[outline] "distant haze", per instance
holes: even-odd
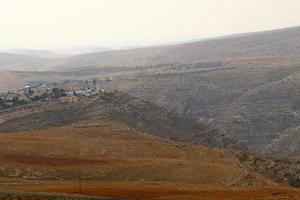
[[[25,0],[0,0],[0,49],[7,48],[42,48],[47,49],[83,45],[97,45],[108,47],[150,45],[219,36],[236,33],[257,31],[296,26],[300,23],[300,0]]]

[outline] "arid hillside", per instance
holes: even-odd
[[[126,199],[199,199],[203,197],[211,200],[226,197],[233,199],[255,199],[260,198],[279,199],[300,198],[299,191],[287,186],[290,185],[297,186],[295,181],[295,171],[299,164],[293,164],[294,168],[290,167],[291,161],[274,160],[236,151],[218,149],[180,143],[157,137],[147,133],[143,133],[122,123],[103,119],[92,121],[81,121],[65,126],[32,131],[0,134],[0,191],[27,192],[24,196],[37,196],[36,192],[79,194]]]
[[[273,199],[299,198],[299,193],[290,186],[299,187],[300,183],[299,170],[300,164],[299,160],[277,159],[256,155],[246,151],[231,149],[241,147],[238,142],[228,139],[224,133],[176,113],[168,111],[159,106],[119,92],[106,92],[94,97],[81,97],[78,103],[66,104],[55,102],[17,108],[0,117],[0,174],[0,191],[31,192],[25,195],[39,195],[34,192],[42,192],[92,195],[102,197],[110,197],[134,199],[192,199],[206,197],[213,200],[221,197],[254,199],[258,197]],[[227,147],[223,149],[217,147]]]
[[[286,157],[291,156],[296,158],[300,158],[300,149],[299,145],[300,143],[299,126],[290,128],[285,132],[277,139],[272,142],[272,143],[268,145],[266,149],[266,153],[273,155],[277,155],[282,157]]]
[[[64,55],[62,54],[55,53],[51,51],[44,50],[32,49],[10,49],[2,51],[4,53],[9,53],[23,55],[32,57],[43,58],[57,58],[64,57]]]
[[[110,89],[116,89],[155,103],[188,116],[220,128],[224,130],[231,137],[247,143],[250,148],[259,152],[263,152],[267,145],[278,138],[288,129],[299,125],[299,64],[290,64],[289,61],[283,60],[274,62],[254,60],[244,60],[225,63],[220,67],[202,70],[198,68],[185,72],[183,71],[141,75],[129,80],[118,80],[111,83],[104,83],[102,87]],[[194,65],[185,65],[185,68],[190,70]]]
[[[153,47],[114,51],[85,54],[65,58],[43,59],[24,55],[12,54],[0,54],[0,69],[12,70],[35,71],[55,70],[57,71],[75,69],[102,68],[107,67],[130,67],[177,63],[183,64],[190,63],[219,61],[246,58],[263,58],[282,57],[291,61],[295,57],[299,58],[300,54],[300,47],[299,49],[300,40],[299,35],[300,31],[300,27],[290,28],[263,32],[235,35],[194,42],[173,45],[157,46]]]
[[[66,125],[84,120],[108,119],[123,123],[142,132],[147,132],[160,137],[169,138],[173,140],[195,144],[201,144],[205,145],[232,148],[243,148],[237,141],[228,138],[224,132],[215,129],[203,123],[198,122],[175,112],[171,112],[161,107],[154,104],[128,95],[124,93],[116,92],[105,92],[93,98],[82,98],[80,102],[75,104],[61,104],[57,103],[49,104],[42,104],[40,109],[36,112],[24,112],[28,115],[15,116],[11,118],[4,115],[4,119],[0,125],[0,131],[5,132],[12,132],[28,130],[44,129],[59,126]],[[32,108],[36,109],[37,105]],[[14,111],[11,115],[15,113]]]
[[[168,140],[159,138],[146,133],[142,133],[124,124],[106,120],[98,120],[96,121],[81,121],[68,126],[25,132],[21,132],[5,134],[0,134],[1,148],[0,146],[1,158],[1,174],[7,177],[25,177],[37,179],[53,178],[58,179],[77,179],[78,174],[77,171],[81,172],[83,177],[90,179],[99,180],[121,181],[127,180],[136,181],[140,180],[151,181],[162,181],[206,184],[210,185],[251,184],[246,182],[242,183],[246,177],[242,168],[238,166],[239,161],[225,152],[218,150],[172,142]],[[263,184],[265,180],[257,178],[252,184]]]
[[[18,54],[10,53],[0,53],[0,70],[27,70],[32,71],[39,70],[44,70],[47,68],[44,68],[45,64],[49,61],[48,59],[44,59],[37,57],[30,56]]]
[[[188,63],[215,61],[220,61],[228,59],[253,58],[274,57],[285,57],[290,60],[289,56],[300,56],[300,50],[299,46],[300,42],[300,27],[283,29],[271,31],[230,36],[195,42],[174,45],[146,48],[110,52],[96,53],[76,56],[64,60],[62,64],[56,68],[57,70],[62,69],[92,67],[97,67],[140,66],[145,66],[161,64],[179,63],[183,64]]]
[[[101,83],[101,87],[110,90],[118,90],[162,106],[173,112],[177,112],[185,116],[223,130],[228,137],[247,145],[251,149],[261,153],[271,152],[275,155],[281,152],[267,150],[271,144],[275,143],[288,129],[299,126],[300,115],[299,98],[300,75],[299,39],[299,27],[265,32],[244,34],[184,44],[111,52],[94,53],[67,58],[53,60],[49,60],[47,68],[56,71],[48,72],[0,71],[0,91],[6,91],[23,87],[26,83],[47,82],[53,81],[64,86],[64,81],[75,80],[84,80],[95,76],[101,79],[112,77],[113,81]],[[286,147],[284,154],[292,157],[299,156],[294,153],[299,151],[298,146]],[[298,148],[288,153],[287,149],[294,149]]]

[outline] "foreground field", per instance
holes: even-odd
[[[220,199],[243,200],[267,200],[288,199],[286,200],[300,199],[300,192],[299,190],[286,187],[213,187],[205,185],[187,184],[180,183],[158,182],[130,181],[119,182],[115,181],[92,181],[82,180],[81,191],[77,181],[45,181],[39,182],[35,181],[31,182],[39,185],[30,185],[27,181],[28,186],[13,187],[14,192],[27,192],[21,195],[23,199],[32,199],[42,192],[43,193],[49,194],[42,199],[52,199],[58,196],[59,193],[77,195],[83,195],[99,197],[110,199],[163,199],[167,200],[171,199],[178,200],[183,199],[192,200],[196,199],[215,200]],[[6,188],[5,192],[9,191],[9,187],[2,187],[1,191]],[[75,199],[86,199],[79,196]],[[64,199],[72,199],[69,197],[64,197]]]
[[[136,181],[140,180],[149,181],[157,181],[178,182],[196,184],[205,184],[217,186],[234,185],[269,185],[272,181],[252,172],[240,164],[239,160],[228,151],[187,144],[178,143],[140,132],[121,123],[107,120],[99,120],[97,121],[85,121],[67,126],[33,131],[12,133],[6,133],[0,134],[0,174],[5,177],[14,177],[28,179],[67,179],[69,180],[81,178],[87,179],[117,181]]]
[[[65,126],[22,132],[0,134],[0,192],[26,192],[27,194],[17,199],[57,199],[55,195],[51,197],[37,197],[37,193],[62,194],[71,194],[122,199],[205,199],[209,200],[222,199],[300,199],[300,191],[281,184],[271,178],[260,173],[239,160],[234,153],[236,151],[180,143],[141,132],[122,123],[103,119],[91,121],[82,121]],[[2,198],[7,200],[7,195]]]

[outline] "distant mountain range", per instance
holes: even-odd
[[[51,51],[42,50],[32,49],[10,49],[8,50],[4,50],[0,51],[0,52],[5,53],[17,54],[21,55],[34,57],[41,58],[55,58],[64,57],[64,55],[62,54],[55,53]]]
[[[41,49],[12,49],[0,50],[0,53],[7,53],[23,55],[34,57],[43,58],[57,58],[68,57],[81,54],[86,54],[90,53],[111,51],[115,50],[113,48],[109,48],[98,46],[80,46],[76,47],[70,47],[54,49],[45,50]]]
[[[42,52],[23,51],[23,56],[13,54],[11,55],[4,54],[0,58],[0,69],[19,70],[36,70],[40,71],[47,70],[60,70],[81,69],[93,67],[95,68],[112,67],[119,67],[124,66],[129,67],[173,63],[184,63],[205,62],[209,61],[254,58],[279,57],[289,57],[294,56],[298,57],[300,54],[300,27],[291,28],[262,32],[245,34],[241,34],[211,39],[195,42],[185,43],[174,45],[158,46],[146,48],[141,48],[113,51],[106,48],[91,47],[85,48],[56,50],[55,52],[63,54],[79,54],[87,51],[92,53],[77,55],[65,58],[55,58],[49,59],[53,54]],[[43,57],[43,59],[33,59],[32,56]],[[30,55],[28,58],[24,54]],[[10,59],[5,58],[9,56]]]
[[[75,47],[56,49],[47,50],[35,49],[16,49],[0,50],[0,69],[4,70],[27,71],[39,71],[52,70],[54,65],[55,67],[57,63],[63,62],[60,60],[63,59],[81,54],[99,52],[111,51],[113,49],[96,46],[84,46],[80,47]]]
[[[136,66],[143,66],[174,63],[188,63],[203,62],[233,59],[265,57],[300,56],[300,27],[285,29],[271,31],[223,37],[196,42],[174,45],[163,46],[144,48],[133,49],[100,53],[96,53],[76,56],[66,59],[60,67],[65,69],[70,68],[83,68],[88,66],[103,67],[112,67],[125,66],[129,67]],[[54,68],[59,69],[59,67],[55,67]]]
[[[54,49],[51,49],[51,51],[57,53],[70,56],[74,55],[83,54],[99,52],[113,51],[113,48],[97,46],[95,45],[93,46],[84,46],[70,47]]]

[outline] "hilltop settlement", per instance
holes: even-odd
[[[59,84],[55,82],[49,83],[35,83],[27,84],[21,89],[16,90],[5,93],[0,93],[0,110],[12,108],[22,105],[30,104],[36,102],[49,102],[58,101],[62,103],[77,103],[80,96],[91,97],[95,96],[100,93],[104,93],[106,91],[103,89],[101,89],[99,85],[102,80],[97,80],[97,78],[94,78],[83,81],[81,81],[79,85],[74,86],[66,86],[66,83],[69,83],[69,81],[65,81],[64,84]],[[109,79],[104,81],[110,81]]]

